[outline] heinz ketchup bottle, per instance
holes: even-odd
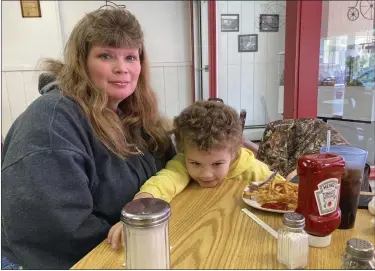
[[[298,189],[298,204],[296,212],[304,215],[306,221],[305,230],[309,235],[309,245],[315,247],[326,247],[330,245],[331,241],[331,234],[339,225],[341,221],[341,212],[339,208],[340,190],[341,179],[345,171],[345,164],[344,160],[341,156],[327,153],[321,154],[314,154],[302,156],[298,161],[298,165],[297,169],[299,186]]]

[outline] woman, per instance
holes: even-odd
[[[68,269],[105,239],[111,226],[119,221],[121,208],[134,197],[144,182],[165,166],[166,161],[173,157],[175,153],[166,132],[163,119],[159,116],[155,95],[150,86],[147,62],[142,30],[136,18],[126,10],[119,8],[91,12],[78,22],[72,32],[65,49],[65,64],[52,60],[46,61],[46,70],[57,77],[57,84],[49,84],[49,89],[43,88],[43,95],[30,105],[14,123],[5,138],[2,161],[2,257],[2,263],[10,262],[29,269]]]

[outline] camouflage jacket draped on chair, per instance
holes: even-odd
[[[335,129],[326,123],[319,119],[309,118],[301,118],[299,119],[294,119],[280,120],[269,123],[266,128],[262,137],[257,154],[257,158],[269,165],[272,170],[278,170],[282,176],[286,177],[291,172],[296,169],[297,162],[300,157],[307,154],[318,153],[321,147],[326,145],[327,130],[331,129],[331,145],[350,145]]]

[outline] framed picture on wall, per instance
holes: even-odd
[[[257,52],[258,50],[258,34],[249,34],[245,35],[238,35],[238,52]]]
[[[222,14],[221,17],[221,32],[239,32],[239,14]]]
[[[22,16],[24,18],[32,18],[41,17],[41,13],[40,2],[39,0],[20,0]]]
[[[278,32],[279,30],[279,15],[277,14],[260,14],[259,27],[260,32]]]

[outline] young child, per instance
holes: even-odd
[[[250,182],[258,181],[263,182],[272,174],[267,165],[256,159],[251,151],[242,147],[243,132],[240,118],[236,110],[222,103],[215,101],[197,101],[186,109],[175,119],[173,124],[178,154],[166,164],[166,168],[160,171],[143,185],[135,198],[150,197],[159,198],[169,202],[185,188],[191,179],[203,187],[215,187],[224,181],[243,180]],[[108,241],[115,249],[123,238],[123,227],[121,221],[112,227],[108,235]],[[275,178],[285,180],[278,173]]]

